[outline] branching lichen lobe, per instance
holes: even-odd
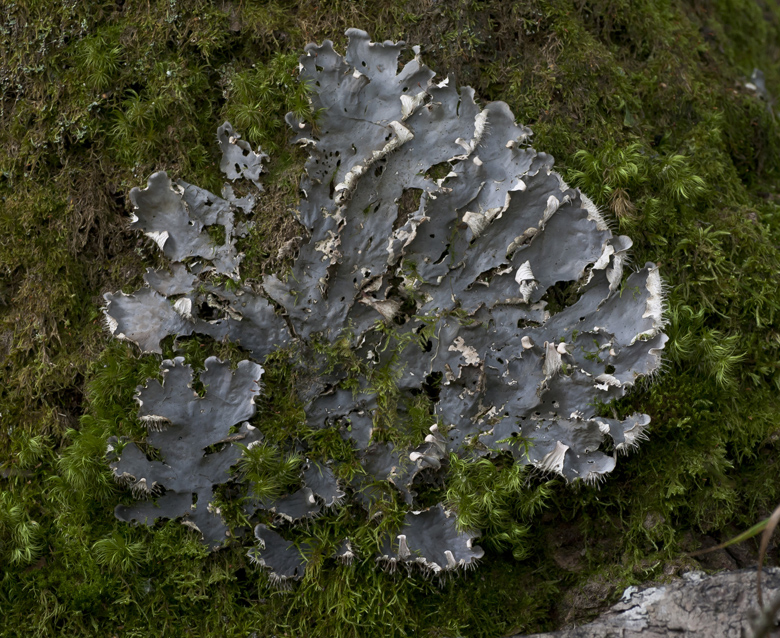
[[[206,368],[198,377],[206,388],[205,396],[199,397],[192,389],[193,371],[181,358],[162,362],[163,383],[151,379],[138,393],[139,417],[150,428],[145,442],[163,452],[163,461],[149,461],[135,443],[127,443],[122,450],[120,458],[111,464],[116,479],[132,486],[134,494],[149,495],[163,493],[155,502],[147,501],[128,506],[118,505],[114,513],[121,520],[152,524],[156,519],[185,517],[185,521],[200,532],[204,541],[216,547],[225,539],[227,528],[211,503],[214,485],[226,482],[230,477],[228,470],[240,458],[241,450],[232,443],[238,441],[248,444],[258,440],[258,432],[246,422],[255,413],[254,398],[261,389],[262,366],[249,361],[242,361],[234,372],[229,365],[213,357],[206,360]],[[218,451],[206,453],[206,448],[219,443],[227,444]],[[238,431],[231,434],[231,428],[240,424]]]

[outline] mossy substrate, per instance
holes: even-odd
[[[766,516],[780,498],[780,285],[780,192],[780,140],[773,95],[780,95],[780,4],[766,0],[598,0],[329,2],[68,1],[0,0],[0,443],[0,636],[495,636],[546,629],[591,616],[629,585],[667,577],[698,564],[685,553],[726,538]],[[192,531],[172,521],[153,529],[119,523],[112,512],[125,493],[112,479],[104,454],[108,435],[143,436],[133,397],[137,385],[158,373],[159,359],[110,339],[102,327],[102,292],[138,289],[145,267],[163,264],[153,243],[127,230],[129,190],[158,169],[219,193],[217,127],[224,119],[272,156],[253,231],[243,242],[245,280],[285,267],[277,249],[298,231],[292,215],[304,154],[288,144],[285,112],[312,119],[304,89],[296,80],[297,58],[306,43],[331,38],[343,51],[346,27],[367,29],[376,40],[399,39],[422,45],[424,61],[441,76],[451,73],[483,101],[503,100],[534,133],[533,147],[554,155],[558,172],[602,206],[616,231],[632,236],[634,263],[657,262],[668,286],[668,335],[664,371],[606,412],[651,414],[650,441],[628,457],[598,490],[527,474],[501,459],[453,468],[447,497],[465,519],[480,524],[486,556],[478,569],[444,583],[377,570],[370,555],[345,568],[323,555],[291,591],[280,593],[246,557],[247,539],[210,554]],[[286,358],[281,354],[267,364],[267,392],[256,417],[291,432],[301,423]],[[165,355],[183,354],[196,365],[210,355],[239,357],[230,346],[193,338]],[[277,458],[266,474],[282,480],[296,461]],[[764,73],[768,95],[747,86],[755,67]],[[571,291],[562,289],[552,303],[565,304]],[[322,533],[338,536],[338,517]]]

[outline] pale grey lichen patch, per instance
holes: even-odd
[[[403,525],[394,538],[386,537],[381,555],[376,559],[392,571],[400,565],[421,567],[424,571],[436,575],[442,575],[457,569],[474,568],[477,562],[485,554],[480,547],[473,545],[473,541],[479,534],[460,531],[457,529],[455,513],[447,510],[440,504],[426,510],[408,512]]]
[[[104,313],[109,331],[116,337],[134,342],[145,352],[161,352],[160,341],[171,335],[181,337],[196,333],[210,336],[219,341],[228,338],[248,351],[255,359],[262,360],[265,356],[290,342],[291,337],[287,324],[265,297],[247,288],[234,289],[223,284],[218,285],[200,281],[192,271],[181,263],[173,263],[173,275],[164,270],[147,272],[145,279],[151,288],[144,288],[130,295],[106,293]]]
[[[283,588],[289,587],[290,581],[298,580],[304,576],[307,558],[292,542],[285,540],[281,535],[262,524],[255,526],[254,534],[256,541],[256,546],[248,551],[248,556],[251,561],[269,570],[269,579],[273,585]]]
[[[202,398],[192,389],[193,370],[182,358],[163,361],[161,368],[163,382],[151,380],[138,391],[139,418],[150,426],[145,443],[159,451],[163,461],[150,461],[135,443],[129,441],[110,465],[117,480],[132,487],[135,494],[144,495],[162,494],[159,498],[127,506],[119,505],[114,512],[119,519],[152,525],[159,518],[175,519],[181,517],[201,534],[204,541],[214,547],[220,546],[228,531],[218,511],[211,505],[214,486],[229,480],[229,469],[241,457],[241,449],[232,442],[250,443],[258,438],[259,433],[244,422],[255,413],[254,397],[261,391],[262,366],[250,361],[241,361],[235,371],[231,371],[229,364],[210,356],[198,378],[207,390]],[[206,449],[221,443],[225,446],[206,454]],[[231,433],[231,427],[242,424],[237,432]]]
[[[523,145],[530,132],[516,125],[506,105],[495,102],[480,111],[470,91],[430,82],[432,75],[416,58],[395,75],[396,44],[370,44],[366,34],[352,29],[346,58],[334,54],[331,43],[309,47],[301,62],[303,79],[316,88],[312,103],[322,110],[321,134],[299,123],[297,133],[310,151],[300,215],[312,235],[294,268],[295,305],[276,276],[266,281],[269,293],[286,308],[298,335],[320,332],[334,339],[348,324],[360,334],[370,330],[372,318],[363,309],[374,309],[374,319],[395,319],[409,297],[395,297],[389,280],[399,272],[414,272],[415,309],[400,319],[410,331],[421,316],[438,323],[431,357],[411,346],[403,354],[411,385],[435,372],[444,379],[437,408],[457,450],[477,441],[484,451],[513,450],[518,461],[574,479],[596,482],[614,468],[614,459],[597,450],[608,435],[620,446],[626,437],[616,430],[600,431],[591,405],[621,396],[639,378],[657,370],[663,345],[663,296],[656,268],[651,264],[622,282],[630,238],[613,236],[594,204],[552,172],[552,158]],[[551,317],[545,310],[544,294],[559,281],[580,282],[580,301]],[[422,190],[419,208],[398,225],[398,197],[410,187]],[[435,181],[425,177],[426,170],[444,161],[451,166],[446,179]],[[539,411],[557,395],[568,410]],[[461,382],[463,370],[479,370],[479,387],[469,388],[473,374]],[[350,73],[350,60],[359,60],[358,74]],[[410,76],[427,78],[427,84],[407,82]],[[628,432],[636,423],[628,418],[621,426]],[[413,449],[415,462],[426,456]]]
[[[251,515],[258,509],[265,510],[276,516],[281,522],[294,523],[316,517],[323,511],[340,505],[345,497],[345,493],[332,470],[327,466],[310,460],[304,466],[301,473],[302,487],[294,492],[277,499],[254,500],[250,499],[246,504],[244,509]]]
[[[161,353],[160,341],[172,333],[184,337],[192,332],[190,322],[180,314],[167,298],[154,290],[148,288],[137,291],[131,295],[106,293],[104,297],[106,301],[104,312],[108,329],[115,337],[135,343],[145,352]]]
[[[144,277],[145,282],[154,290],[167,297],[175,295],[190,294],[198,283],[197,276],[193,274],[181,263],[174,262],[171,266],[170,271],[164,269],[158,270],[148,269]]]
[[[657,373],[664,344],[664,286],[654,263],[628,274],[630,238],[614,235],[595,204],[553,171],[553,158],[528,146],[532,131],[516,123],[507,104],[496,102],[480,107],[471,88],[456,88],[450,78],[436,83],[418,53],[399,70],[398,59],[403,43],[371,43],[366,32],[350,29],[346,55],[336,53],[331,42],[306,47],[299,76],[309,87],[317,127],[287,115],[298,141],[309,153],[300,185],[303,195],[296,215],[308,235],[296,243],[297,256],[289,274],[265,276],[260,286],[217,286],[206,279],[213,270],[237,279],[238,256],[230,239],[216,249],[205,227],[221,223],[228,238],[237,235],[233,209],[245,206],[226,188],[222,199],[156,173],[145,191],[134,191],[138,227],[150,234],[173,263],[171,271],[147,273],[148,288],[128,297],[108,296],[107,319],[113,332],[156,352],[163,337],[199,333],[240,344],[257,360],[294,340],[300,347],[303,377],[320,376],[299,389],[308,430],[337,429],[360,466],[343,487],[335,478],[341,458],[309,461],[297,486],[277,500],[254,504],[284,525],[305,525],[349,495],[375,517],[390,498],[410,506],[403,528],[387,540],[381,560],[390,565],[420,565],[426,572],[441,573],[473,565],[483,552],[472,544],[477,532],[458,531],[453,513],[441,504],[421,512],[416,492],[422,482],[446,485],[449,454],[470,458],[507,454],[541,472],[594,484],[614,469],[619,454],[635,448],[646,436],[650,417],[638,413],[621,420],[602,418],[595,407],[623,396],[639,380]],[[346,345],[365,368],[396,372],[395,422],[388,426],[381,392],[366,378],[357,380],[338,365],[329,366],[313,345],[337,345]],[[284,583],[301,576],[307,559],[287,541],[261,525],[256,533],[266,546],[252,553]],[[263,163],[225,123],[218,134],[228,178],[256,180]],[[433,404],[429,431],[412,430],[405,406],[423,392]],[[562,285],[574,299],[566,305],[550,303]],[[291,439],[284,444],[307,454],[306,444]]]
[[[157,244],[167,258],[178,262],[190,258],[200,257],[212,261],[212,266],[218,273],[234,275],[242,258],[235,249],[234,225],[234,208],[229,202],[206,191],[182,181],[172,182],[165,171],[152,174],[145,189],[133,188],[130,195],[134,210],[131,228],[141,230]],[[225,234],[224,244],[218,244],[206,230],[210,226],[222,226]]]
[[[261,509],[267,509],[289,523],[294,523],[306,518],[311,518],[316,516],[320,513],[322,506],[310,488],[306,487],[299,490],[270,503],[269,507],[264,507]]]
[[[146,189],[133,188],[130,195],[134,210],[131,227],[144,231],[171,262],[170,269],[149,270],[144,278],[149,287],[129,295],[107,293],[105,312],[107,327],[114,336],[135,342],[146,352],[161,352],[160,341],[171,335],[179,337],[201,332],[220,340],[228,334],[259,359],[288,342],[290,335],[285,321],[277,315],[267,299],[248,288],[212,284],[208,280],[210,274],[225,275],[238,281],[238,269],[243,256],[235,250],[236,239],[247,233],[247,223],[236,223],[236,211],[249,215],[254,205],[254,197],[235,198],[231,187],[226,185],[221,198],[205,190],[182,181],[172,182],[164,171],[150,176]],[[219,130],[220,143],[223,148],[223,164],[234,167],[227,173],[233,180],[241,176],[255,181],[267,156],[250,150],[226,122]],[[209,228],[218,228],[221,232],[210,234]],[[244,167],[237,173],[236,165]]]
[[[345,494],[332,470],[328,466],[313,462],[309,462],[304,469],[303,476],[304,483],[322,502],[322,506],[328,508],[333,507],[341,503]]]
[[[234,131],[230,123],[226,122],[217,130],[217,136],[222,154],[220,168],[231,181],[241,178],[250,180],[258,189],[263,190],[259,178],[263,170],[263,162],[268,161],[268,155],[260,151],[254,152],[248,142],[240,139],[240,135]]]

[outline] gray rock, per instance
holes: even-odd
[[[753,635],[752,628],[758,609],[755,568],[723,573],[708,576],[701,572],[690,572],[672,583],[641,589],[629,587],[619,602],[595,621],[583,626],[554,632],[526,636],[516,635],[510,638],[665,638],[669,636],[713,638],[746,638]],[[771,600],[780,595],[780,568],[765,568],[763,580],[764,600]],[[780,630],[771,635],[780,635]]]

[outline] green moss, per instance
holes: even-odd
[[[756,66],[764,72],[770,94],[780,95],[780,12],[774,5],[745,1],[534,0],[521,3],[455,0],[437,3],[333,2],[326,13],[313,2],[213,3],[197,0],[65,4],[20,0],[0,10],[0,419],[0,603],[2,636],[185,635],[452,635],[489,636],[551,628],[555,620],[588,616],[577,594],[597,584],[604,597],[617,596],[622,586],[674,572],[698,535],[724,536],[729,526],[748,527],[778,501],[777,407],[780,343],[778,274],[780,138],[771,106],[743,85]],[[329,514],[316,527],[326,549],[351,532],[363,553],[351,568],[338,567],[323,550],[301,584],[286,595],[270,589],[262,571],[247,563],[243,538],[216,554],[206,554],[190,530],[170,521],[151,530],[117,523],[112,509],[122,497],[103,458],[107,436],[144,437],[133,396],[137,386],[158,373],[159,359],[108,339],[102,329],[101,293],[138,288],[144,268],[162,263],[153,245],[126,231],[129,191],[159,169],[218,192],[222,184],[214,131],[224,120],[272,155],[254,230],[243,241],[245,278],[278,271],[290,262],[278,249],[302,231],[292,216],[304,153],[289,147],[283,116],[289,109],[309,119],[305,88],[295,80],[296,57],[307,42],[331,38],[341,48],[349,26],[369,28],[375,38],[421,43],[429,66],[474,87],[481,100],[505,99],[520,121],[534,128],[534,147],[556,157],[561,174],[595,199],[617,231],[632,236],[634,262],[657,261],[668,286],[669,342],[664,374],[607,410],[627,414],[639,409],[652,415],[651,440],[622,462],[600,490],[566,485],[518,470],[503,460],[452,467],[446,494],[464,523],[483,526],[486,557],[479,569],[445,585],[376,571],[372,555],[381,529],[348,508]],[[255,421],[273,442],[294,434],[324,458],[349,454],[334,436],[307,429],[294,393],[296,353],[279,353],[266,362],[266,390]],[[197,367],[211,354],[237,361],[241,351],[205,338],[167,345],[165,356],[184,355]],[[296,463],[291,449],[243,468],[273,492],[289,483],[284,464]],[[424,398],[400,409],[421,432],[430,422],[430,407]],[[578,557],[574,568],[553,540],[565,532]],[[374,380],[392,402],[392,365]],[[380,504],[391,521],[401,510],[392,498]],[[336,357],[350,363],[350,343]],[[301,544],[310,539],[305,530],[292,539]]]

